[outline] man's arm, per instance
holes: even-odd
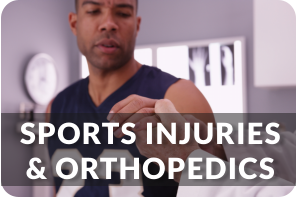
[[[213,113],[211,108],[207,100],[194,84],[194,83],[188,80],[181,79],[169,87],[169,88],[166,93],[164,98],[169,100],[173,103],[176,108],[177,111],[181,113],[206,113],[209,115]],[[212,116],[207,118],[208,122],[215,122],[213,114]]]
[[[192,115],[206,124],[209,123],[215,123],[214,115],[210,106],[206,99],[203,95],[196,87],[191,81],[181,79],[177,82],[170,86],[167,91],[164,98],[170,100],[175,107],[177,112],[182,114],[194,114]],[[136,123],[144,117],[146,117],[150,114],[155,113],[153,109],[155,105],[158,100],[152,99],[147,98],[136,95],[132,95],[119,102],[113,106],[108,116],[108,121],[121,123],[128,122]],[[216,144],[216,136],[214,133],[213,144],[210,144],[210,150],[206,150],[214,155],[226,160],[225,152],[222,146]],[[119,129],[115,129],[114,135],[118,138],[120,138],[124,135],[119,127]],[[205,149],[201,146],[200,144],[200,148]]]
[[[213,123],[215,126],[215,120],[214,115],[210,106],[208,102],[204,96],[195,85],[191,81],[182,79],[177,82],[171,86],[167,91],[165,95],[165,99],[169,99],[173,104],[178,112],[182,114],[193,114],[185,118],[192,123],[197,122],[200,120],[205,124],[209,123]],[[214,134],[213,140],[212,144],[208,145],[200,145],[200,148],[224,160],[227,160],[224,150],[223,146],[216,144],[216,134]]]
[[[194,116],[206,123],[210,122],[215,123],[214,115],[210,106],[206,99],[203,95],[196,87],[191,81],[181,79],[177,82],[170,86],[166,93],[164,97],[165,99],[169,99],[173,104],[178,112],[182,114],[191,114],[198,113]],[[134,113],[143,113],[145,114],[154,113],[152,109],[155,107],[157,100],[143,97],[136,95],[132,95],[119,102],[113,106],[108,116],[109,121],[115,120],[114,121],[122,123],[126,121],[131,121],[135,123],[136,119],[129,120],[130,115]],[[123,114],[127,112],[127,115]]]

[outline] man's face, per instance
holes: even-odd
[[[83,55],[85,55],[89,63],[94,67],[105,70],[110,70],[117,69],[129,62],[133,55],[136,37],[139,30],[141,18],[136,16],[136,0],[78,0],[77,9],[77,14],[73,13],[69,14],[69,21],[72,31],[77,37],[77,41],[79,49]]]

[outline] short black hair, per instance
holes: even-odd
[[[78,0],[75,0],[75,8],[77,12],[78,6]],[[136,11],[138,11],[138,0],[136,0]]]

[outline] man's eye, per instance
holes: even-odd
[[[86,12],[89,14],[93,14],[92,15],[100,13],[100,10],[92,10],[94,11],[90,11]]]
[[[117,14],[120,16],[126,18],[132,16],[130,14],[122,13],[121,12]]]

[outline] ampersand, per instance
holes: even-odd
[[[35,167],[34,162],[41,163],[42,161],[38,158],[32,158],[29,162],[29,164],[30,168],[28,169],[26,173],[28,178],[33,179],[31,180],[40,179],[38,178],[43,179],[48,179],[42,174],[44,174],[45,168],[46,167],[42,167],[41,170],[39,170]],[[32,175],[32,171],[36,174],[37,175]]]

